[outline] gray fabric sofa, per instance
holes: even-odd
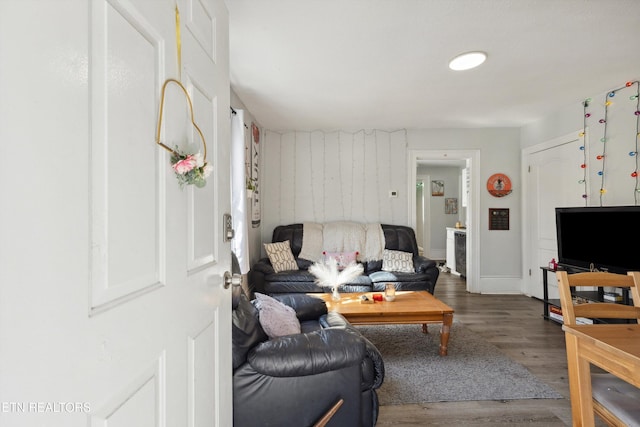
[[[393,283],[398,291],[408,290],[412,291],[425,290],[433,294],[438,276],[440,271],[435,261],[419,255],[414,230],[408,226],[382,224],[386,249],[413,253],[414,272],[391,272],[382,270],[382,260],[376,260],[363,262],[364,273],[354,281],[339,287],[339,292],[383,292],[386,283]],[[276,227],[273,232],[272,242],[283,242],[288,240],[297,263],[299,270],[283,271],[276,273],[268,258],[263,258],[253,265],[249,274],[249,284],[252,292],[258,292],[267,294],[310,293],[330,292],[329,289],[321,287],[314,283],[316,277],[307,271],[312,262],[298,257],[302,249],[304,224],[291,224]]]

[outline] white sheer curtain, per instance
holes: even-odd
[[[239,264],[241,274],[247,274],[250,268],[248,240],[248,219],[247,202],[245,182],[245,146],[244,115],[242,110],[235,110],[235,114],[232,114],[231,127],[231,172],[232,208],[233,226],[235,233],[231,243],[232,249],[236,256]]]

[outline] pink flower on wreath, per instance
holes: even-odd
[[[196,167],[197,163],[196,158],[192,155],[188,155],[187,157],[179,161],[172,165],[172,167],[176,173],[181,174],[185,174],[189,172]]]

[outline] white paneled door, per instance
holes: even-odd
[[[132,426],[227,426],[232,425],[230,307],[230,290],[224,287],[222,275],[231,268],[230,244],[224,240],[223,215],[230,211],[229,158],[229,89],[228,16],[224,0],[0,0],[0,216],[0,426]],[[189,98],[176,83],[167,86],[160,141],[189,153],[204,152],[205,146],[192,122],[196,123],[206,142],[206,160],[213,170],[204,187],[179,186],[170,164],[170,153],[155,143],[162,85],[169,77],[181,82]],[[188,98],[192,101],[194,117],[190,117]]]
[[[579,131],[574,134],[565,136],[529,149],[524,157],[526,189],[527,193],[524,202],[527,220],[525,229],[527,246],[526,251],[527,255],[524,264],[528,271],[525,276],[525,294],[542,299],[543,295],[541,266],[547,266],[552,258],[557,258],[555,207],[584,206],[585,202],[583,197],[584,185],[579,182],[584,179],[584,171],[580,166],[585,151],[581,150],[582,140],[578,137]],[[558,299],[557,282],[552,274],[548,274],[550,298]]]

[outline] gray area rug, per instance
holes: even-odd
[[[429,334],[422,334],[420,325],[395,325],[359,326],[358,328],[379,350],[383,356],[386,372],[384,382],[378,392],[380,404],[385,405],[449,401],[468,401],[534,399],[557,399],[562,397],[559,393],[539,380],[523,366],[513,361],[500,352],[498,348],[455,321],[451,333],[448,348],[448,356],[442,357],[438,355],[440,336],[440,325],[429,325]]]

